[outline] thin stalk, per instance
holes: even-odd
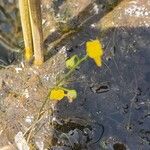
[[[28,0],[19,0],[19,5],[20,15],[22,27],[23,32],[23,36],[25,45],[25,60],[28,62],[32,59],[33,55],[33,49],[32,38],[32,34],[30,20],[29,11]]]
[[[40,109],[36,120],[35,121],[24,134],[24,136],[28,133],[29,133],[27,137],[27,141],[29,141],[31,136],[31,134],[35,126],[41,119],[44,114],[44,111],[42,114],[43,108],[44,108],[46,104],[49,99],[48,96],[49,98],[49,94],[51,90],[52,89],[50,89],[47,96],[46,96],[45,100],[42,105]],[[59,80],[54,87],[56,87],[64,80],[68,78],[79,65],[86,60],[87,60],[88,56],[87,55],[85,56],[77,62],[75,66],[60,80]]]
[[[61,82],[69,77],[76,68],[77,70],[77,68],[83,61],[87,60],[88,56],[89,55],[85,55],[82,59],[80,59],[70,71],[66,74],[65,75],[65,76],[56,83],[56,86],[59,86]]]
[[[44,60],[43,51],[43,37],[42,26],[41,9],[41,0],[28,0],[29,9],[30,19],[32,34],[32,38],[34,50],[34,64],[38,66],[39,65],[43,64]]]
[[[79,65],[86,60],[87,60],[88,56],[87,54],[86,56],[85,56],[79,60],[76,64],[64,77],[58,81],[54,87],[60,86],[58,85],[64,80],[68,78]],[[50,89],[47,96],[40,109],[39,114],[41,114],[41,112],[42,112],[44,107],[46,104],[48,100],[49,94],[51,90],[52,89]],[[39,117],[39,116],[38,115],[38,117]]]
[[[0,44],[6,48],[7,49],[11,51],[18,52],[18,54],[21,50],[21,48],[10,38],[7,34],[2,32],[2,30],[0,30]]]

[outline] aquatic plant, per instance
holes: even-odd
[[[57,100],[57,101],[61,100],[66,96],[69,100],[71,103],[73,99],[74,100],[77,96],[77,94],[76,90],[72,90],[60,87],[58,87],[53,89],[52,90],[50,94],[50,97],[49,98],[53,100]]]
[[[57,82],[55,87],[50,90],[50,94],[49,97],[51,100],[55,100],[57,101],[62,100],[66,95],[71,102],[77,97],[77,93],[76,90],[70,90],[62,87],[61,84],[64,80],[68,78],[75,70],[77,68],[78,68],[81,63],[85,61],[89,58],[93,59],[98,67],[100,67],[102,65],[102,61],[103,51],[101,42],[97,39],[96,40],[88,41],[86,43],[86,55],[84,57],[80,58],[76,55],[74,55],[69,59],[66,62],[66,66],[69,71]],[[65,93],[66,91],[66,94]]]

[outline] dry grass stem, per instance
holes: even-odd
[[[23,33],[24,42],[25,46],[25,59],[28,63],[30,61],[33,56],[33,49],[32,38],[32,34],[30,20],[29,13],[28,0],[19,0],[19,5],[20,15],[22,27]]]

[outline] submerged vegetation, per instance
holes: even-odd
[[[64,96],[67,96],[70,100],[71,98],[71,101],[77,97],[77,94],[75,90],[68,90],[58,86],[63,82],[63,80],[67,79],[71,74],[72,72],[73,74],[73,71],[79,67],[81,63],[85,61],[89,58],[91,58],[95,61],[96,65],[100,67],[102,65],[102,61],[103,51],[102,46],[99,40],[92,40],[94,41],[90,41],[86,42],[86,52],[87,54],[82,58],[80,58],[76,55],[73,56],[66,61],[66,67],[71,70],[69,70],[68,73],[65,74],[63,78],[58,81],[56,87],[53,87],[55,88],[51,90],[50,95],[50,99],[53,100],[60,100],[64,98]],[[66,94],[65,95],[65,90],[68,93]]]

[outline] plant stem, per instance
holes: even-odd
[[[19,0],[19,5],[20,15],[22,27],[23,32],[23,36],[25,45],[25,60],[28,62],[32,59],[33,55],[33,49],[32,38],[32,34],[30,20],[29,11],[28,0]]]
[[[87,60],[88,56],[86,55],[81,59],[76,63],[76,64],[64,77],[58,81],[54,87],[60,86],[59,85],[64,79],[68,78],[71,74],[72,72],[73,74],[73,72],[80,64],[86,60]],[[46,104],[48,100],[49,94],[51,90],[52,89],[50,89],[47,96],[46,97],[46,98],[41,107],[39,113],[40,111],[39,115],[43,110],[43,109]],[[38,117],[39,119],[39,116]]]
[[[28,130],[24,133],[24,137],[27,133],[29,133],[27,137],[27,141],[29,141],[31,136],[31,132],[32,133],[35,126],[41,119],[44,113],[42,113],[43,109],[44,108],[46,104],[49,99],[49,94],[51,90],[52,89],[50,89],[45,99],[45,100],[42,105],[39,111],[37,118],[34,123],[34,124],[30,126]],[[88,56],[89,55],[85,55],[83,58],[79,59],[79,60],[75,65],[63,78],[58,81],[54,87],[60,86],[59,85],[60,83],[71,75],[72,72],[73,74],[73,72],[80,64],[86,60],[87,60]],[[65,87],[64,89],[66,90]]]
[[[43,38],[42,25],[41,8],[41,0],[28,0],[29,10],[30,19],[32,35],[32,39],[34,50],[34,64],[38,66],[38,65],[42,65],[44,61],[43,50]]]
[[[63,80],[68,78],[71,74],[80,64],[86,60],[87,60],[88,56],[89,55],[85,55],[84,57],[80,59],[70,71],[66,74],[65,75],[65,76],[56,83],[56,87],[57,85],[58,87]]]

